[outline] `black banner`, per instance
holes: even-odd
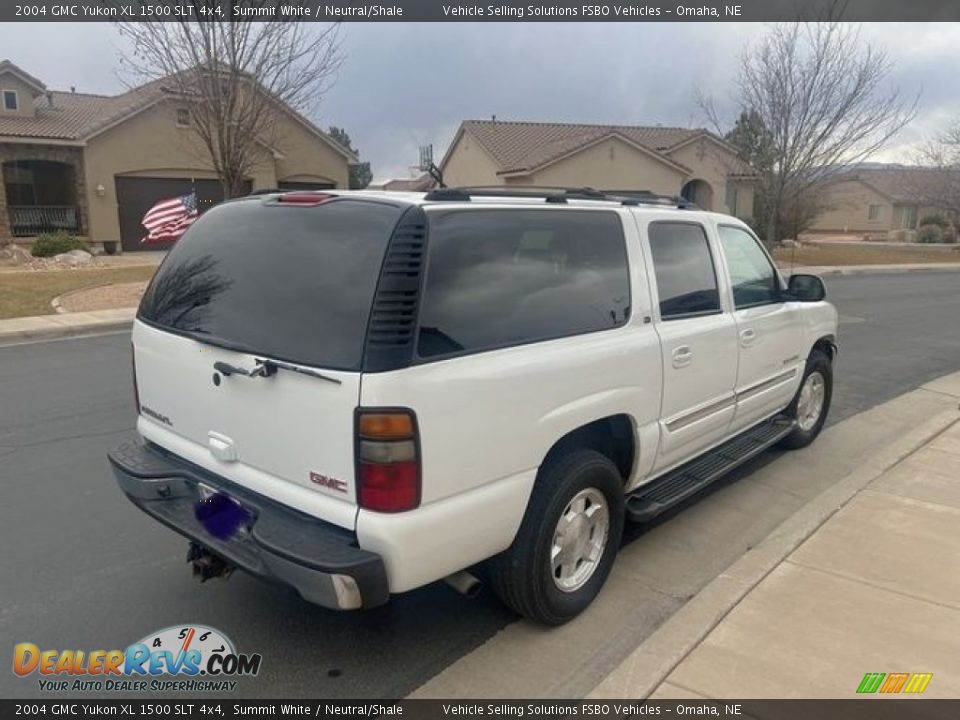
[[[406,700],[397,702],[354,700],[257,700],[213,699],[101,700],[68,699],[32,700],[0,700],[0,718],[87,718],[104,716],[211,719],[244,717],[277,718],[406,718],[410,720],[439,720],[477,718],[588,718],[592,720],[631,718],[717,717],[762,720],[934,720],[960,718],[960,700],[893,699],[875,697],[845,700],[690,700],[637,701],[600,699],[578,701],[524,700]]]
[[[611,3],[598,0],[482,0],[475,2],[464,0],[89,0],[83,2],[55,2],[51,0],[0,3],[0,22],[74,22],[119,21],[172,22],[186,19],[266,21],[291,19],[306,22],[598,22],[678,22],[794,21],[800,19],[818,19],[825,4],[822,0],[743,0],[691,2],[677,2],[669,0],[625,0]],[[951,0],[848,0],[843,16],[846,21],[960,21],[960,2]]]

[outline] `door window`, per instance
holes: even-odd
[[[721,312],[716,274],[706,234],[702,226],[690,223],[656,222],[650,224],[648,233],[658,291],[661,320],[670,320],[718,313]]]
[[[726,257],[732,285],[735,307],[740,308],[776,302],[780,301],[780,287],[777,274],[767,255],[754,237],[742,229],[730,226],[719,226],[720,242]]]

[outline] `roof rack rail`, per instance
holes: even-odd
[[[434,189],[425,195],[424,200],[466,202],[477,196],[484,197],[514,197],[541,198],[548,203],[566,204],[568,200],[599,200],[619,203],[624,206],[657,205],[688,209],[699,209],[695,204],[679,196],[660,195],[647,190],[631,190],[603,191],[588,187],[575,188],[557,187],[511,186],[464,186]]]

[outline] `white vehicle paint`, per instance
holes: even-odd
[[[579,199],[545,203],[543,197],[469,196],[333,191],[286,211],[285,196],[269,196],[220,205],[193,227],[158,274],[155,285],[176,271],[178,259],[215,227],[214,217],[230,218],[240,207],[269,223],[295,217],[321,228],[331,208],[386,207],[384,224],[396,223],[403,212],[415,238],[418,269],[401,276],[414,291],[418,335],[401,363],[390,346],[371,362],[372,332],[368,330],[355,358],[331,363],[306,361],[327,351],[321,341],[306,349],[259,346],[257,338],[296,337],[286,317],[257,316],[259,305],[246,305],[241,321],[219,323],[239,337],[204,336],[233,309],[213,291],[197,312],[196,331],[175,327],[170,315],[142,306],[132,335],[139,407],[138,432],[166,462],[190,464],[185,473],[225,480],[224,493],[249,492],[270,507],[291,512],[314,529],[330,524],[353,537],[352,545],[381,561],[388,593],[404,593],[515,548],[531,502],[546,459],[587,443],[591,449],[605,447],[620,470],[623,494],[641,493],[671,472],[786,409],[797,394],[815,346],[833,354],[838,315],[830,303],[789,297],[785,282],[747,226],[735,218],[697,210],[607,199]],[[548,315],[551,304],[534,296],[564,288],[605,288],[603,277],[619,277],[619,267],[585,242],[575,229],[592,225],[622,236],[623,273],[630,290],[609,299],[610,305],[578,309],[577,321],[598,326],[557,337],[511,337],[494,347],[468,348],[463,337],[425,325],[433,285],[443,291],[441,246],[468,280],[485,267],[520,268],[513,277],[543,286],[516,301]],[[364,506],[360,468],[370,457],[413,463],[418,476],[416,496],[394,512]],[[245,303],[243,284],[265,283],[265,301],[276,315],[293,303],[320,303],[291,294],[308,262],[325,263],[321,255],[289,269],[292,282],[259,276],[257,265],[227,273],[222,297]],[[283,578],[312,600],[338,607],[367,606],[362,578],[324,569],[322,590],[291,566]],[[374,304],[375,323],[401,315],[377,315],[386,294],[395,245],[390,245],[384,271],[374,262],[369,277],[342,259],[352,288],[377,283],[364,297],[363,319]],[[712,266],[714,284],[686,300],[695,311],[682,313],[664,300],[662,283],[684,283],[688,258],[693,276]],[[406,428],[408,421],[391,416],[397,408],[414,420],[411,435],[360,438],[362,409],[378,409]],[[483,256],[487,217],[509,234],[513,216],[525,222],[512,256]],[[443,318],[497,303],[495,279],[477,286],[476,302],[454,295],[432,313]],[[270,555],[269,568],[298,563],[295,538],[259,537],[256,521],[249,533]],[[146,476],[111,456],[124,489],[142,508],[163,497],[135,484]],[[201,545],[243,567],[246,549],[219,543],[151,512]],[[296,309],[302,333],[353,332],[333,315],[311,326],[309,313]],[[564,540],[558,526],[553,553],[591,552]],[[747,276],[762,273],[764,259],[771,267],[773,290]],[[423,354],[426,332],[438,346],[461,349]],[[744,304],[743,297],[770,291],[770,301]],[[320,270],[322,284],[335,283],[337,272]],[[566,509],[566,518],[577,527],[578,509]],[[549,623],[569,617],[530,614]],[[204,278],[219,277],[217,259]],[[430,243],[445,232],[450,236],[434,249]],[[597,248],[617,245],[598,236]],[[267,366],[271,373],[242,374]]]

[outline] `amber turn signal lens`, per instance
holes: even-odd
[[[412,437],[414,433],[413,422],[411,416],[405,413],[365,413],[360,416],[359,423],[359,433],[361,437],[372,439],[404,439]]]

